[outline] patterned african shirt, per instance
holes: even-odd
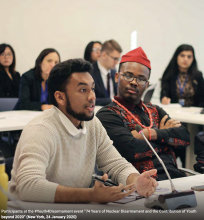
[[[157,173],[154,177],[158,180],[163,180],[168,179],[163,168],[157,158],[149,147],[145,140],[137,139],[132,135],[131,131],[135,130],[135,126],[138,124],[134,120],[124,109],[120,107],[114,102],[113,102],[108,105],[102,108],[98,111],[96,115],[99,119],[105,128],[110,138],[113,142],[113,144],[122,156],[126,158],[130,162],[131,162],[140,173],[154,168],[157,169]],[[157,140],[150,142],[155,150],[159,155],[163,161],[167,168],[171,177],[174,178],[184,177],[186,175],[178,170],[175,155],[172,149],[177,148],[177,149],[186,148],[190,143],[190,134],[184,126],[166,129],[159,129],[161,119],[166,115],[168,115],[163,109],[158,106],[147,103],[146,105],[152,116],[153,121],[153,125],[152,129],[155,129],[157,136]],[[150,126],[150,122],[148,113],[142,106],[142,100],[138,105],[134,105],[125,101],[124,99],[115,96],[114,98],[124,106],[145,126]],[[170,119],[169,115],[167,120]]]

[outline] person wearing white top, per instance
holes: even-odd
[[[90,74],[91,68],[91,64],[83,59],[72,59],[63,62],[55,66],[51,71],[48,81],[48,88],[50,101],[54,106],[34,119],[24,128],[17,147],[14,159],[13,168],[11,173],[12,177],[9,183],[9,192],[17,199],[26,201],[41,202],[67,202],[71,203],[80,202],[90,202],[105,203],[115,201],[127,196],[136,190],[142,196],[149,197],[154,192],[157,185],[156,181],[150,177],[156,173],[156,169],[145,172],[140,175],[137,170],[118,153],[100,122],[94,115],[95,99],[95,84],[93,79]],[[105,173],[102,178],[105,182],[110,177],[119,186],[108,187],[99,182],[95,182],[93,187],[89,188],[94,170],[95,162],[99,169]],[[122,192],[123,188],[126,192]]]

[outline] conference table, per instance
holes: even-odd
[[[194,153],[194,141],[195,135],[199,132],[198,127],[199,129],[199,125],[204,125],[204,114],[200,114],[202,108],[196,107],[182,107],[178,104],[163,105],[159,103],[156,105],[159,105],[161,107],[168,113],[171,118],[179,120],[179,121],[187,124],[187,128],[190,134],[190,136],[191,144],[187,147],[186,152],[186,168],[193,170],[193,164],[197,163],[196,162],[195,157],[196,159],[196,155]]]
[[[65,219],[96,219],[96,220],[103,219],[107,220],[110,219],[124,220],[125,219],[131,220],[132,219],[138,220],[145,219],[166,219],[177,219],[196,220],[203,219],[204,213],[204,191],[195,191],[196,201],[197,199],[197,207],[186,208],[178,210],[159,210],[146,208],[144,205],[144,202],[151,199],[159,194],[170,193],[170,183],[168,179],[164,181],[159,181],[158,190],[148,199],[145,198],[137,200],[124,204],[113,203],[103,204],[92,203],[74,204],[68,204],[64,203],[59,204],[53,203],[42,203],[28,202],[18,201],[22,208],[20,208],[12,201],[8,201],[8,208],[6,209],[13,211],[22,209],[27,210],[22,214],[17,213],[16,215],[24,215],[25,217],[21,219],[30,218],[27,216],[43,216],[47,219],[54,219],[54,216],[59,217],[55,219],[63,219],[62,216],[66,217]],[[201,175],[196,175],[182,178],[174,179],[173,180],[176,190],[180,191],[189,190],[194,186],[204,185],[204,174],[199,174]],[[9,215],[13,215],[15,214],[10,213]]]
[[[196,162],[195,158],[196,156],[194,153],[194,138],[195,136],[198,132],[198,125],[204,125],[204,114],[200,114],[202,108],[194,107],[182,107],[178,104],[163,105],[159,103],[155,103],[164,109],[170,116],[170,117],[178,120],[182,122],[187,123],[187,129],[189,130],[191,137],[191,142],[190,146],[187,147],[186,154],[186,168],[193,170],[193,166]],[[7,111],[3,112],[0,112],[0,132],[6,131],[21,130],[26,126],[28,122],[32,120],[35,117],[41,114],[43,112],[39,111]],[[102,107],[100,106],[96,106],[95,109],[95,113]]]
[[[23,111],[8,111],[0,112],[0,132],[7,131],[22,130],[28,123],[29,122],[35,117],[41,114],[43,112],[39,111],[27,111],[21,110]]]

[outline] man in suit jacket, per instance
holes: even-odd
[[[122,50],[119,44],[114,40],[110,40],[105,42],[102,46],[101,52],[101,56],[98,61],[93,64],[93,70],[91,74],[95,82],[95,83],[96,105],[100,105],[103,106],[109,104],[114,95],[117,95],[117,90],[115,80],[115,74],[116,72],[115,67],[116,65],[119,61]]]

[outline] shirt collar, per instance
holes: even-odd
[[[104,67],[101,65],[99,61],[97,61],[98,66],[101,73],[102,74],[106,76],[107,76],[107,74],[111,71],[109,70],[108,70]]]
[[[132,103],[130,103],[123,99],[122,97],[114,96],[114,99],[124,106],[126,108],[129,110],[134,110],[134,109],[136,106],[142,109],[142,105],[143,103],[141,99],[140,102],[136,105]]]
[[[84,121],[81,122],[81,127],[83,128],[77,129],[65,114],[60,110],[56,107],[54,105],[54,107],[57,111],[57,113],[59,117],[61,122],[64,126],[70,135],[71,134],[73,136],[75,136],[81,133],[86,134],[86,125]]]

